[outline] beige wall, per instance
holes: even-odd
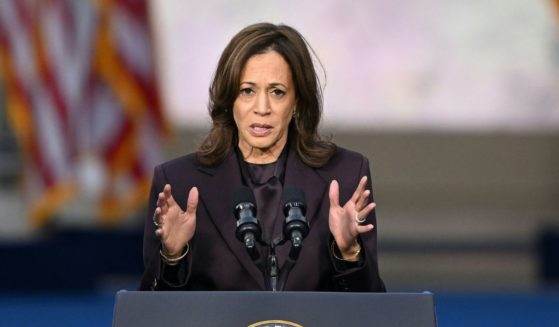
[[[538,286],[538,259],[534,247],[540,230],[549,225],[559,226],[559,134],[534,135],[478,134],[438,134],[426,133],[408,134],[364,132],[353,134],[333,132],[334,140],[337,144],[363,153],[371,160],[378,217],[380,266],[384,277],[390,289],[487,288],[508,289]],[[166,152],[167,159],[194,150],[204,131],[180,131]]]

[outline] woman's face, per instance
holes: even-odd
[[[258,54],[249,58],[241,74],[239,92],[233,107],[233,115],[238,131],[239,147],[246,161],[253,163],[268,163],[276,161],[287,141],[288,129],[296,104],[296,92],[292,78],[290,67],[280,54],[274,51],[270,51],[263,54]]]

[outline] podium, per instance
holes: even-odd
[[[279,327],[289,326],[293,327],[336,326],[352,327],[358,326],[407,327],[436,327],[433,294],[428,292],[422,293],[356,293],[304,292],[154,292],[121,291],[116,294],[113,321],[113,327],[192,326]]]

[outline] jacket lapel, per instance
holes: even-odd
[[[228,156],[222,164],[214,168],[199,167],[199,170],[203,172],[208,178],[199,186],[200,194],[200,200],[204,205],[207,210],[208,216],[215,226],[231,250],[240,262],[256,282],[264,289],[264,285],[262,275],[250,258],[243,244],[235,237],[236,225],[236,220],[232,208],[233,193],[242,185],[242,179],[236,155],[233,151]],[[261,255],[266,255],[266,253],[261,253]]]

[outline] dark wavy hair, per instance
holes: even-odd
[[[258,23],[246,27],[233,37],[222,53],[209,92],[210,96],[208,108],[212,121],[212,128],[199,147],[197,153],[199,161],[205,166],[214,166],[220,164],[238,143],[238,132],[233,116],[233,104],[239,93],[240,80],[242,71],[248,59],[254,55],[274,51],[280,54],[289,65],[295,86],[297,103],[297,113],[291,121],[289,126],[288,137],[289,146],[296,151],[304,163],[312,167],[320,167],[327,163],[336,151],[336,145],[328,140],[323,139],[318,133],[318,126],[321,118],[322,108],[322,95],[320,82],[315,70],[309,48],[312,50],[302,35],[292,27],[285,25],[276,25],[269,23]]]

